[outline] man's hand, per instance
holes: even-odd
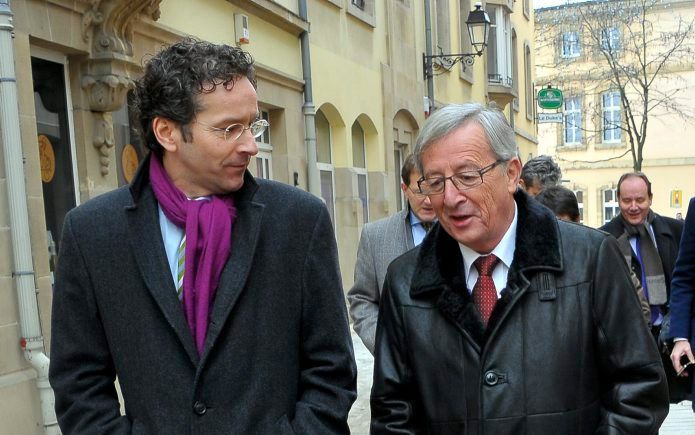
[[[670,356],[673,366],[676,372],[679,373],[679,376],[688,376],[688,373],[684,369],[681,363],[681,358],[686,355],[691,363],[695,364],[695,358],[693,355],[692,350],[690,344],[687,340],[681,340],[675,342],[673,350]]]

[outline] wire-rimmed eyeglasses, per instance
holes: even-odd
[[[209,131],[222,133],[225,141],[230,142],[234,142],[240,138],[246,130],[249,130],[254,138],[259,138],[269,126],[269,121],[262,119],[258,119],[251,123],[248,127],[240,123],[235,123],[230,125],[225,128],[219,128],[202,122],[197,120],[195,122],[207,128]]]
[[[499,159],[493,163],[480,169],[460,172],[448,177],[437,176],[439,177],[420,178],[417,183],[421,193],[425,195],[438,195],[443,193],[445,189],[446,180],[451,181],[454,186],[460,191],[470,189],[478,186],[483,183],[483,175],[493,169],[498,165],[507,160]]]

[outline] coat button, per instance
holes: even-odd
[[[484,379],[486,384],[490,386],[495,386],[498,382],[498,375],[491,371],[489,371],[485,373]]]
[[[198,401],[196,401],[193,406],[193,409],[194,413],[200,416],[204,415],[206,413],[207,409],[206,405],[202,402]]]

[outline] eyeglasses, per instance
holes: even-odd
[[[414,189],[409,186],[408,185],[408,190],[413,194],[418,197],[422,197],[426,196],[426,194],[420,191],[418,186],[418,189]]]
[[[506,161],[501,159],[479,170],[473,170],[460,172],[448,177],[439,177],[421,178],[417,183],[421,193],[425,195],[438,195],[443,193],[445,189],[446,180],[448,180],[460,191],[470,189],[483,184],[483,175],[493,169],[498,165]]]
[[[235,123],[230,125],[225,128],[219,128],[196,120],[195,122],[205,127],[210,131],[223,133],[224,140],[228,142],[234,142],[240,138],[246,130],[249,130],[254,138],[257,138],[262,135],[269,126],[269,122],[263,119],[258,119],[247,127],[239,123]]]

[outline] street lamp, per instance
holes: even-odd
[[[467,66],[472,66],[476,56],[481,56],[487,44],[490,26],[491,23],[487,12],[482,9],[481,3],[475,3],[475,9],[469,13],[466,23],[468,30],[470,41],[475,51],[471,53],[445,54],[441,52],[441,47],[439,54],[431,54],[431,37],[428,35],[428,53],[423,54],[423,66],[424,74],[428,82],[428,90],[429,104],[434,105],[433,84],[434,69],[439,72],[450,71],[456,63],[460,62]],[[430,26],[429,1],[426,0],[426,24],[428,33]]]
[[[461,62],[467,66],[473,66],[475,56],[481,56],[487,43],[490,25],[490,20],[486,11],[482,10],[482,5],[476,2],[475,9],[469,13],[466,23],[468,30],[470,40],[475,52],[471,53],[443,54],[440,47],[440,54],[432,55],[423,54],[423,63],[425,74],[428,78],[433,76],[433,69],[450,71],[456,63]],[[439,62],[432,62],[435,58]]]

